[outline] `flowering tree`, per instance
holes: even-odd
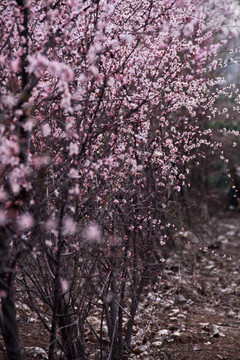
[[[218,86],[222,84],[221,78],[211,79],[209,75],[216,65],[211,59],[228,38],[214,43],[215,34],[221,32],[227,14],[234,14],[233,1],[148,0],[136,1],[106,1],[21,0],[11,1],[3,0],[0,5],[1,14],[0,55],[1,79],[0,199],[1,203],[0,216],[0,286],[2,306],[2,329],[9,359],[21,359],[14,298],[14,281],[17,269],[22,272],[22,282],[39,316],[50,334],[49,359],[53,359],[56,343],[60,347],[67,359],[85,358],[84,329],[87,324],[100,344],[101,353],[106,350],[110,360],[122,355],[123,344],[129,348],[134,319],[143,288],[158,270],[165,257],[158,251],[168,239],[172,222],[171,203],[184,186],[188,185],[187,178],[192,161],[205,152],[206,145],[214,150],[207,124],[208,118],[214,115],[214,102],[218,95]],[[106,321],[110,342],[109,348],[103,349],[103,324],[98,333],[87,319],[97,300],[102,302],[102,323]],[[49,307],[52,316],[45,321],[40,308],[35,307],[36,298]],[[126,295],[130,297],[130,304],[126,305]],[[124,332],[124,315],[128,315]],[[212,86],[216,90],[213,96],[210,90]]]

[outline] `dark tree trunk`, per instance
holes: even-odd
[[[130,348],[131,344],[132,331],[134,323],[135,316],[138,308],[139,303],[142,293],[144,286],[146,283],[146,279],[148,271],[149,270],[145,270],[141,275],[141,279],[139,284],[138,287],[137,287],[133,289],[134,293],[132,297],[131,311],[130,312],[131,317],[128,322],[126,333],[124,341],[124,346],[125,344],[126,348]]]
[[[10,253],[8,237],[6,233],[6,229],[2,228],[0,231],[0,291],[2,307],[1,325],[2,331],[7,353],[8,360],[21,360],[21,353],[18,329],[16,318],[16,311],[13,290],[14,268],[10,264]]]
[[[7,298],[2,297],[1,302],[2,300],[2,325],[3,335],[7,353],[8,360],[22,360],[18,330],[16,318],[16,312],[14,300],[11,289],[9,290]]]
[[[78,334],[78,324],[76,323],[76,319],[73,319],[69,312],[70,309],[69,304],[67,304],[64,298],[64,294],[59,297],[59,309],[58,314],[59,312],[58,322],[61,334],[63,350],[67,360],[73,360],[77,359],[81,360],[85,360],[85,350],[84,343],[81,338],[81,333],[83,329],[80,329],[80,334]]]

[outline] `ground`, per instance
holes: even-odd
[[[141,303],[133,334],[132,351],[126,354],[124,359],[163,360],[240,360],[240,343],[239,339],[240,317],[240,213],[225,208],[216,211],[194,228],[183,229],[175,235],[175,246],[166,262],[164,271],[155,290],[146,290]],[[48,334],[40,326],[35,316],[27,306],[18,303],[18,317],[23,347],[37,346],[44,348],[48,341]],[[28,359],[39,358],[29,355]],[[94,355],[91,360],[98,359]]]
[[[240,343],[239,339],[240,321],[240,274],[239,270],[240,264],[240,213],[225,210],[216,212],[216,216],[212,216],[208,222],[195,229],[194,235],[188,230],[179,235],[182,244],[177,245],[174,254],[167,261],[165,273],[160,284],[158,293],[149,293],[143,304],[144,310],[139,312],[144,315],[138,317],[137,327],[141,329],[136,334],[134,339],[135,343],[134,352],[130,359],[173,360],[225,360],[240,360]],[[191,237],[193,245],[183,244],[184,235],[189,241]]]

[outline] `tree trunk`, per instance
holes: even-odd
[[[21,355],[20,343],[19,339],[17,323],[16,318],[16,312],[14,300],[13,295],[11,289],[10,289],[6,298],[4,297],[1,298],[2,306],[2,325],[3,335],[7,353],[8,360],[21,360],[22,356]]]
[[[2,228],[0,232],[0,292],[2,307],[1,327],[6,348],[8,360],[21,360],[21,353],[18,329],[16,318],[16,313],[14,297],[13,290],[13,286],[14,270],[10,263],[9,244],[8,237],[4,228]]]

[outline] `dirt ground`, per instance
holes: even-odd
[[[136,325],[140,329],[134,338],[135,343],[134,354],[130,356],[131,359],[172,360],[240,360],[240,339],[239,335],[240,325],[240,232],[240,213],[228,210],[217,212],[216,216],[212,216],[206,224],[196,227],[194,234],[188,230],[181,232],[179,242],[174,253],[167,262],[165,271],[157,293],[149,293],[145,300]],[[187,244],[189,239],[192,245]]]

